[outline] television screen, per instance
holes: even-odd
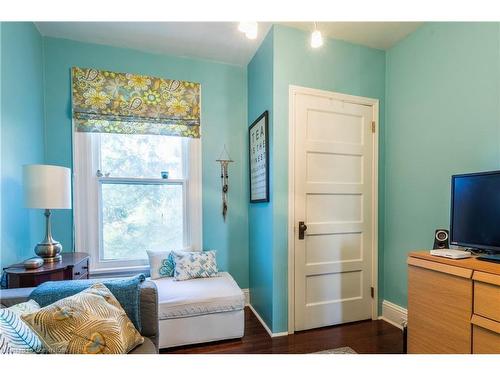
[[[488,250],[500,251],[500,171],[490,172],[461,175],[452,176],[452,190],[450,239],[452,244],[467,247]]]

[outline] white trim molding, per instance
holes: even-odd
[[[382,304],[382,314],[379,318],[403,330],[403,326],[407,323],[407,309],[388,301],[384,300]]]
[[[103,260],[103,253],[102,198],[101,194],[103,184],[137,184],[160,185],[182,185],[183,199],[183,248],[190,251],[202,251],[202,164],[201,143],[200,139],[183,138],[181,142],[183,175],[182,179],[143,178],[131,177],[98,177],[95,172],[101,169],[100,147],[102,135],[98,133],[91,133],[73,132],[73,162],[74,236],[75,251],[85,251],[91,253],[90,270],[91,274],[96,275],[100,273],[122,273],[131,270],[148,270],[148,259],[129,259]]]
[[[288,138],[288,331],[291,335],[295,330],[295,253],[294,245],[295,237],[295,214],[294,210],[295,182],[295,167],[294,163],[295,147],[295,133],[294,112],[295,96],[298,94],[305,94],[326,97],[348,103],[359,104],[372,107],[373,114],[372,118],[375,124],[373,143],[373,176],[372,189],[373,205],[372,209],[373,213],[372,226],[372,271],[371,284],[374,289],[371,312],[372,320],[378,319],[378,253],[378,202],[379,198],[378,191],[379,168],[378,164],[379,154],[379,100],[372,98],[351,95],[335,92],[316,89],[293,85],[289,85]]]
[[[269,328],[265,322],[253,307],[251,304],[248,304],[248,306],[252,312],[254,314],[265,329],[271,338],[283,336],[287,336],[288,334],[288,332],[283,332],[273,333],[270,328]]]
[[[245,306],[249,306],[250,304],[250,291],[247,287],[246,289],[242,289],[243,294],[244,292],[245,302]]]

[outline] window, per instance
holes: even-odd
[[[108,133],[81,133],[75,132],[75,239],[77,250],[91,253],[91,269],[95,271],[122,268],[139,268],[147,265],[147,250],[187,249],[199,249],[201,245],[201,199],[199,139],[154,135],[116,134]],[[161,178],[164,171],[168,171],[168,178]]]

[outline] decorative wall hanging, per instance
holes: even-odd
[[[250,203],[269,202],[269,148],[268,125],[268,111],[266,111],[254,121],[249,128],[249,148],[250,199]]]
[[[222,214],[225,222],[226,218],[228,208],[227,199],[227,195],[229,187],[228,182],[228,164],[234,161],[230,157],[225,144],[224,148],[219,157],[216,161],[220,163],[221,172],[221,176],[222,204]]]
[[[200,138],[200,84],[191,82],[159,78],[140,75],[74,67],[72,71],[72,103],[73,117],[76,131],[83,132],[117,133],[128,134],[152,134]]]

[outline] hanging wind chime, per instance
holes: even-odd
[[[229,189],[228,182],[228,167],[229,163],[234,161],[230,157],[225,144],[224,149],[219,157],[216,161],[220,163],[221,171],[222,198],[222,215],[225,222],[226,218],[228,208],[227,199],[228,187]]]

